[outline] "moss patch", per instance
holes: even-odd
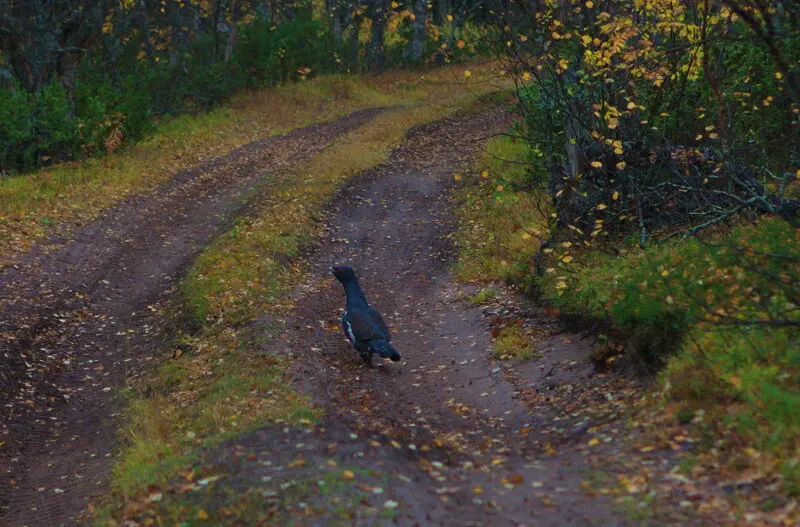
[[[492,357],[496,359],[505,360],[529,360],[535,358],[536,354],[530,333],[521,328],[514,326],[508,326],[500,329],[498,333],[494,338],[492,342]]]

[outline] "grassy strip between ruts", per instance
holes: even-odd
[[[151,189],[173,177],[178,171],[201,164],[250,142],[316,123],[328,121],[366,107],[419,104],[440,92],[449,91],[463,68],[444,67],[425,74],[399,71],[372,77],[334,75],[233,97],[228,104],[208,112],[164,119],[150,137],[115,154],[85,161],[59,165],[26,175],[0,178],[0,266],[7,265],[54,227],[67,227],[83,224],[120,199],[132,193]]]
[[[165,363],[143,383],[130,390],[127,416],[131,426],[124,432],[126,445],[115,468],[113,479],[114,498],[120,506],[149,486],[163,483],[195,460],[198,450],[269,422],[302,423],[319,418],[319,412],[294,391],[283,377],[288,360],[265,351],[262,342],[281,338],[281,326],[274,316],[265,322],[265,314],[277,315],[290,306],[277,299],[303,276],[296,259],[301,248],[312,243],[319,228],[319,214],[341,184],[354,175],[383,162],[412,126],[436,120],[476,104],[475,96],[493,91],[497,88],[480,81],[480,74],[473,74],[469,89],[454,83],[429,90],[426,98],[406,108],[390,111],[342,138],[294,172],[275,176],[263,186],[264,195],[256,212],[240,220],[230,231],[216,240],[199,258],[183,285],[190,311],[203,327],[179,344],[180,356]]]
[[[609,322],[613,334],[599,343],[597,351],[615,359],[614,348],[632,352],[662,366],[653,405],[644,409],[642,416],[655,436],[650,438],[651,446],[673,447],[676,437],[686,437],[696,446],[684,455],[680,467],[689,478],[702,478],[711,473],[719,481],[740,481],[742,477],[759,482],[759,488],[773,497],[758,496],[764,507],[780,507],[800,492],[800,389],[800,336],[794,327],[764,328],[757,323],[736,325],[718,324],[721,316],[756,321],[765,313],[761,306],[796,314],[798,271],[800,244],[797,230],[782,219],[768,216],[721,233],[710,233],[713,244],[692,239],[654,245],[643,251],[633,242],[619,244],[620,255],[586,249],[568,260],[558,256],[566,249],[558,245],[547,249],[553,265],[539,278],[532,267],[533,256],[539,251],[538,235],[547,232],[547,205],[531,192],[515,190],[514,182],[524,182],[527,147],[508,138],[492,139],[472,181],[466,177],[459,232],[460,258],[455,271],[461,279],[472,281],[502,280],[528,288],[535,287],[545,300],[565,313]],[[785,254],[786,258],[767,258],[771,254]]]

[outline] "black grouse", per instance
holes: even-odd
[[[343,285],[346,296],[346,308],[342,320],[342,325],[346,336],[365,362],[371,365],[373,353],[393,361],[399,361],[401,357],[397,350],[390,344],[391,335],[389,330],[379,313],[369,305],[352,268],[348,266],[334,266],[329,269],[333,274]]]

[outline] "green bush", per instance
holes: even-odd
[[[338,67],[333,56],[333,43],[327,28],[316,20],[300,19],[275,27],[265,21],[257,20],[242,27],[230,62],[220,60],[218,46],[210,36],[197,39],[173,67],[165,57],[152,57],[148,60],[138,60],[135,53],[125,53],[111,69],[99,58],[88,57],[80,66],[73,93],[69,94],[62,85],[54,81],[37,94],[30,94],[13,81],[9,88],[0,89],[0,171],[22,172],[58,161],[77,159],[102,153],[112,128],[122,130],[124,139],[140,139],[153,129],[153,116],[210,108],[244,88],[258,88],[298,79],[308,67],[311,75],[333,71]]]
[[[148,84],[145,76],[141,75],[129,74],[123,79],[120,100],[115,109],[125,117],[125,127],[129,138],[138,140],[154,129],[151,121],[153,102],[150,91],[146,88]]]
[[[670,398],[681,405],[681,411],[693,413],[701,409],[710,414],[706,420],[712,426],[731,426],[740,437],[746,438],[761,451],[786,452],[790,454],[794,443],[800,435],[800,393],[798,389],[800,357],[800,341],[796,332],[785,329],[750,328],[733,330],[693,332],[679,353],[669,361],[663,375]]]
[[[21,167],[30,166],[36,161],[30,149],[35,142],[34,136],[35,132],[34,120],[35,104],[33,98],[26,92],[21,89],[15,82],[10,89],[0,90],[0,169],[5,168],[15,169]]]
[[[78,154],[83,143],[81,137],[85,132],[84,128],[91,119],[83,121],[76,119],[65,89],[55,81],[45,86],[40,94],[33,95],[25,92],[16,85],[9,89],[0,91],[0,168],[15,170],[22,170],[30,168],[42,162],[70,160]]]
[[[608,320],[619,338],[624,339],[652,365],[665,367],[662,373],[668,404],[678,404],[677,414],[692,416],[700,409],[707,415],[700,424],[711,429],[718,438],[725,427],[734,430],[737,436],[760,451],[772,452],[777,460],[786,459],[800,434],[800,335],[797,324],[800,319],[800,264],[800,246],[797,242],[797,228],[777,217],[766,217],[754,224],[741,225],[727,234],[711,236],[705,242],[694,239],[665,243],[641,250],[631,240],[618,256],[598,251],[581,254],[575,261],[557,263],[537,282],[542,292],[564,312]],[[560,245],[552,254],[558,259],[568,249]]]

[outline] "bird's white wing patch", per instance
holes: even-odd
[[[351,342],[351,343],[355,343],[355,336],[353,332],[352,328],[349,322],[345,321],[345,329],[349,338]]]

